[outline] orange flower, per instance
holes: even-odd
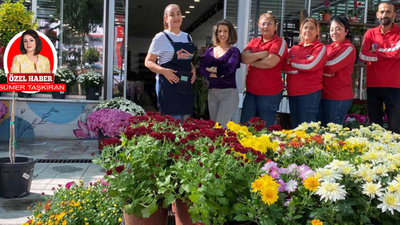
[[[323,225],[323,222],[318,219],[315,219],[311,221],[312,225]]]
[[[47,210],[46,211],[50,210],[51,205],[51,201],[50,201],[46,202],[46,203],[43,207],[43,209]]]

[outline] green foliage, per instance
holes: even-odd
[[[5,70],[0,69],[0,84],[6,84],[7,82],[7,77],[4,71]]]
[[[206,111],[208,94],[208,84],[204,77],[197,77],[194,83],[193,82],[194,101],[194,105],[193,109],[195,114],[199,116],[204,116]]]
[[[84,54],[84,60],[90,64],[91,65],[99,61],[100,59],[100,52],[95,48],[90,48],[86,50]]]
[[[110,195],[119,201],[120,205],[124,207],[124,211],[128,214],[133,214],[137,217],[147,218],[157,210],[161,206],[161,202],[165,201],[164,207],[170,205],[175,199],[172,191],[175,187],[169,187],[175,182],[169,171],[170,161],[168,154],[174,145],[175,137],[172,133],[169,133],[170,139],[158,138],[152,135],[156,132],[163,130],[176,132],[179,128],[179,124],[175,123],[169,124],[168,121],[158,123],[146,119],[142,123],[134,124],[125,133],[121,138],[122,144],[119,146],[108,146],[104,147],[100,156],[93,161],[96,164],[100,165],[107,171],[105,179],[110,183]],[[151,129],[155,131],[150,134],[139,135],[143,132],[144,125],[150,123],[154,125]],[[144,115],[143,118],[149,118]],[[132,137],[135,132],[136,135]]]
[[[130,100],[126,99],[122,97],[117,97],[107,100],[106,100],[100,103],[95,107],[94,111],[105,108],[112,109],[118,109],[131,114],[135,116],[138,115],[143,115],[145,112],[143,108]]]
[[[64,23],[68,24],[80,34],[88,34],[93,31],[98,27],[96,26],[102,25],[103,21],[103,9],[104,1],[100,0],[82,0],[78,1],[72,0],[64,0]]]
[[[22,0],[12,4],[9,0],[5,2],[0,5],[0,46],[6,46],[8,43],[14,36],[22,31],[29,29],[36,29],[37,23],[33,21],[34,13],[27,10],[25,8]]]
[[[108,196],[109,192],[109,185],[103,180],[99,180],[96,182],[90,183],[90,187],[85,187],[81,181],[77,184],[70,182],[64,187],[56,189],[53,196],[48,196],[44,197],[44,201],[36,203],[33,209],[33,215],[28,218],[29,219],[26,224],[82,224],[119,224],[122,220],[122,210],[117,203],[116,199]]]
[[[67,92],[74,83],[75,85],[76,79],[75,75],[70,69],[66,68],[58,68],[54,77],[55,78],[55,82],[53,83],[60,84],[66,84],[66,86]]]
[[[96,73],[92,72],[90,72],[83,74],[79,75],[77,81],[82,84],[81,85],[84,89],[93,88],[100,88],[103,86],[104,82],[104,80],[101,74]]]

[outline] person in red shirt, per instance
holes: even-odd
[[[329,123],[343,124],[346,114],[351,106],[354,95],[352,88],[352,77],[351,77],[356,56],[355,47],[350,43],[349,38],[350,37],[348,20],[344,17],[334,16],[330,22],[330,36],[333,41],[333,43],[326,46],[327,48],[327,61],[324,67],[322,97],[319,112],[321,122],[324,126]]]
[[[300,43],[292,47],[288,53],[284,69],[287,74],[287,86],[289,98],[289,104],[291,121],[293,129],[303,122],[313,122],[317,121],[319,106],[321,98],[322,82],[323,69],[327,59],[325,45],[319,41],[320,26],[318,21],[313,18],[307,18],[301,23],[300,30]]]
[[[282,98],[282,93],[283,85],[281,73],[283,63],[287,53],[287,45],[284,39],[276,35],[276,21],[275,16],[271,13],[264,13],[259,18],[258,24],[261,35],[261,37],[252,39],[244,50],[241,55],[242,63],[249,64],[248,69],[248,73],[246,79],[246,95],[243,104],[243,108],[241,116],[241,123],[246,123],[253,117],[257,116],[266,122],[266,128],[274,124],[275,124],[276,115]]]
[[[360,59],[367,62],[367,69],[366,73],[367,77],[367,99],[369,119],[371,123],[383,125],[383,111],[384,105],[388,120],[388,129],[396,133],[400,133],[400,71],[398,68],[400,65],[400,27],[393,23],[396,16],[396,11],[394,5],[389,2],[381,2],[378,7],[378,11],[376,15],[381,25],[375,28],[369,30],[365,33],[360,55]]]

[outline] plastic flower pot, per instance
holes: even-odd
[[[7,198],[24,197],[29,195],[32,179],[33,177],[34,165],[36,162],[33,158],[23,157],[15,157],[15,163],[10,163],[9,157],[2,157],[0,160],[0,197]]]
[[[99,100],[100,92],[99,88],[95,88],[91,87],[92,88],[87,88],[86,91],[86,99],[89,100]]]
[[[67,92],[52,92],[52,98],[55,99],[65,99],[66,93]]]

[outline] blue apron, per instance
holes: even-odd
[[[178,72],[174,74],[179,77],[179,82],[171,84],[163,75],[159,75],[159,83],[160,87],[158,95],[158,107],[161,114],[168,115],[185,115],[192,114],[193,110],[193,88],[191,82],[192,75],[191,72],[191,62],[195,51],[195,47],[188,34],[188,43],[177,42],[173,42],[167,33],[163,32],[170,42],[174,49],[174,56],[172,60],[161,65],[162,67],[171,69]]]

